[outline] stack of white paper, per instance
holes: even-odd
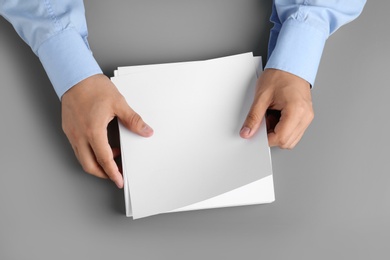
[[[247,140],[240,137],[239,132],[252,102],[257,77],[261,71],[261,58],[253,56],[252,52],[238,55],[203,61],[141,66],[119,67],[112,80],[129,104],[154,130],[154,135],[149,138],[140,137],[119,124],[124,181],[126,215],[135,219],[157,214],[179,211],[267,203],[274,201],[274,194],[270,153],[268,145],[265,123],[261,124],[260,131],[252,138]]]

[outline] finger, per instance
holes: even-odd
[[[295,140],[295,138],[297,135],[297,130],[299,134],[300,132],[298,127],[302,119],[301,114],[296,112],[296,109],[290,106],[281,111],[281,116],[279,121],[276,125],[273,133],[268,134],[270,146],[279,146],[280,148],[287,149],[289,148],[289,144],[293,141],[291,139]]]
[[[305,113],[304,113],[303,117],[296,130],[294,131],[295,135],[290,138],[288,146],[291,147],[288,149],[291,149],[295,147],[301,139],[307,129],[312,121],[314,117],[314,115],[313,110],[309,110]]]
[[[288,145],[290,148],[291,149],[295,147],[299,142],[303,136],[306,130],[310,124],[313,118],[312,116],[308,117],[304,117],[306,118],[299,124],[297,131],[296,129],[296,136],[291,138],[290,141],[290,143]]]
[[[282,124],[278,124],[275,128],[273,133],[269,133],[268,137],[270,146],[278,146],[285,149],[293,149],[302,137],[307,128],[310,124],[313,118],[313,112],[302,113],[300,116],[294,109],[293,114],[296,118],[300,120],[297,126],[293,130],[293,122],[290,126],[291,132],[284,132],[285,136],[283,138],[283,133],[280,129],[284,126]],[[282,123],[286,117],[282,118]]]
[[[143,120],[126,102],[123,97],[123,101],[119,102],[118,103],[116,109],[116,114],[119,119],[123,125],[124,125],[131,131],[144,137],[149,137],[154,134],[153,133],[153,129],[143,121]]]
[[[278,139],[275,133],[273,132],[271,132],[267,134],[269,147],[273,147],[278,146],[278,142],[277,139]]]
[[[270,101],[266,100],[267,99],[262,96],[264,95],[257,95],[249,111],[245,121],[240,131],[240,136],[243,138],[249,138],[253,136],[259,128],[266,111],[270,104]]]
[[[114,156],[108,141],[107,133],[105,129],[100,131],[94,131],[89,141],[92,149],[95,155],[96,160],[101,167],[108,176],[119,188],[123,188],[123,178],[119,170],[117,165],[114,160]]]
[[[268,138],[269,146],[271,147],[278,146],[283,149],[290,149],[294,148],[294,147],[293,143],[301,136],[303,135],[304,131],[299,130],[298,127],[292,132],[292,134],[287,141],[284,142],[286,143],[281,144],[279,135],[278,135],[274,132],[272,132],[268,133]]]
[[[305,131],[303,131],[291,144],[290,146],[293,148],[297,147],[296,146],[299,142],[303,136]]]
[[[84,171],[94,176],[106,179],[108,178],[107,174],[106,174],[96,161],[95,157],[91,148],[87,142],[78,145],[76,149],[74,148],[76,156],[81,164]]]

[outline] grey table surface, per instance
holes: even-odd
[[[272,148],[276,201],[271,204],[159,215],[134,221],[125,217],[123,193],[111,183],[83,173],[61,129],[60,104],[39,61],[4,19],[0,18],[0,143],[0,259],[270,259],[390,259],[390,158],[389,87],[390,34],[389,1],[369,1],[363,13],[356,21],[343,27],[328,40],[315,85],[312,91],[316,116],[299,145],[291,152]],[[250,51],[266,56],[271,1],[244,0],[173,1],[95,1],[85,1],[90,35],[89,39],[96,58],[108,76],[117,66],[204,59]]]

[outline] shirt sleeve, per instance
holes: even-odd
[[[20,36],[32,49],[39,58],[50,79],[59,98],[69,89],[79,82],[88,77],[102,72],[91,52],[87,39],[88,32],[85,17],[84,5],[82,0],[63,0],[59,1],[51,0],[0,0],[0,14],[11,23]]]
[[[340,27],[356,18],[361,13],[366,1],[364,0],[274,0],[273,10],[270,20],[274,25],[271,30],[268,51],[268,60],[265,69],[272,68],[283,70],[296,75],[306,80],[313,86],[326,40],[334,32]]]

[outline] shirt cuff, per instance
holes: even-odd
[[[60,99],[65,92],[73,86],[89,76],[103,73],[93,56],[86,42],[82,37],[75,29],[70,28],[65,30],[64,30],[45,41],[38,49],[37,54],[57,94]]]
[[[277,39],[276,45],[267,62],[265,69],[272,68],[282,70],[291,73],[304,79],[312,85],[314,85],[315,78],[317,73],[320,61],[325,44],[328,35],[322,31],[302,21],[292,19],[288,19],[283,24]]]

